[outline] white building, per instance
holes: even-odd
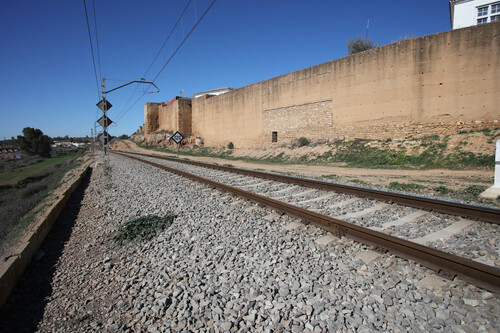
[[[493,1],[489,0],[450,0],[449,4],[450,8],[450,17],[452,29],[457,29],[475,25],[497,21],[500,21],[500,0]]]
[[[225,88],[221,88],[207,91],[196,93],[193,94],[193,98],[198,98],[206,95],[211,96],[217,96],[231,91],[235,90],[234,88],[224,87]]]

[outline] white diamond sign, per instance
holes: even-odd
[[[172,135],[171,139],[175,141],[178,145],[184,138],[183,135],[178,131]]]

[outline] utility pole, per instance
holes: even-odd
[[[102,78],[102,93],[104,104],[103,112],[104,114],[104,124],[103,128],[104,142],[103,146],[104,148],[104,153],[106,156],[106,150],[108,142],[108,137],[107,128],[108,124],[107,117],[107,112],[106,93],[106,85],[105,78]]]
[[[103,131],[102,136],[103,137],[99,136],[99,141],[102,137],[103,144],[104,154],[106,155],[107,148],[109,141],[110,137],[107,130],[109,125],[113,122],[107,116],[107,112],[112,106],[112,104],[108,102],[106,98],[107,94],[111,92],[129,85],[135,83],[146,84],[150,84],[157,88],[157,92],[159,92],[159,88],[152,82],[146,82],[143,78],[139,81],[132,81],[112,89],[108,91],[106,89],[106,79],[102,77],[102,99],[95,105],[103,111],[103,115],[97,122],[103,127]]]
[[[94,129],[93,144],[93,153],[95,149],[96,138],[97,136],[96,126],[96,122],[94,122]]]
[[[91,137],[92,151],[94,154],[94,144],[93,139],[94,133],[93,135],[93,130],[91,127]]]

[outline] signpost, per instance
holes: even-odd
[[[104,91],[103,92],[103,97],[96,105],[97,107],[103,111],[103,116],[97,121],[103,128],[103,134],[100,135],[99,138],[100,141],[103,142],[104,148],[104,152],[106,155],[106,150],[108,142],[110,141],[107,130],[108,125],[112,123],[111,119],[108,118],[106,114],[108,110],[112,107],[112,105],[106,98]],[[103,83],[102,85],[104,89],[105,87],[105,80],[103,77]],[[102,135],[102,140],[101,138]]]
[[[104,143],[104,154],[106,154],[106,150],[107,144],[111,141],[112,137],[108,135],[107,128],[113,121],[107,117],[107,112],[113,105],[107,100],[106,95],[111,92],[129,85],[134,83],[147,84],[153,85],[159,93],[159,88],[152,82],[146,82],[144,78],[139,81],[132,81],[118,87],[114,88],[110,90],[106,90],[106,79],[102,77],[102,99],[95,105],[103,111],[103,116],[97,121],[103,128],[103,133],[99,136],[99,140]],[[179,143],[183,138],[181,134],[181,138]]]
[[[177,158],[179,158],[179,144],[184,138],[182,134],[178,131],[172,135],[171,139],[176,142],[177,146]]]
[[[103,116],[96,122],[104,128],[105,127],[107,128],[109,125],[113,123],[113,121],[109,118],[107,116]]]
[[[105,132],[99,134],[98,139],[100,141],[106,146],[113,138],[112,136],[107,133],[107,131],[103,131]]]

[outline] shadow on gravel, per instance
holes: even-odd
[[[71,196],[58,219],[42,244],[39,250],[19,281],[5,304],[0,310],[0,332],[35,332],[39,323],[43,317],[44,311],[49,298],[52,293],[52,283],[57,264],[62,254],[66,242],[70,238],[73,227],[81,207],[81,203],[90,181],[92,170],[91,168],[86,176],[85,176],[80,185]]]

